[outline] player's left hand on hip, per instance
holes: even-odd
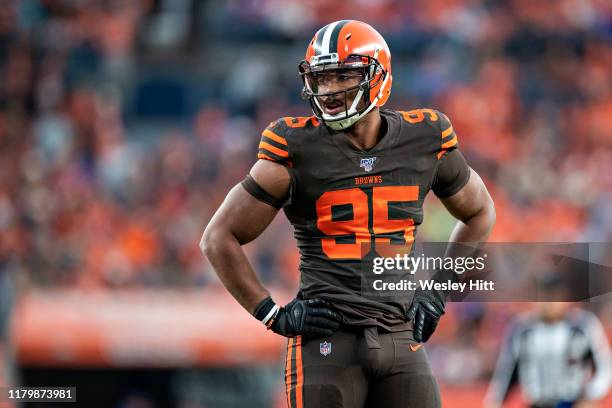
[[[289,337],[300,335],[313,336],[315,337],[320,336],[324,337],[331,336],[334,332],[340,328],[341,317],[331,306],[325,299],[316,298],[314,299],[300,300],[296,299],[281,308],[270,328],[273,331],[284,336]]]
[[[439,320],[444,313],[445,309],[445,297],[443,291],[438,291],[416,290],[413,301],[407,313],[406,317],[408,321],[413,321],[413,335],[416,342],[426,342],[434,332],[438,324]]]
[[[340,314],[336,312],[326,300],[320,298],[308,299],[307,300],[295,299],[283,307],[276,305],[269,295],[267,298],[260,302],[253,313],[256,318],[264,323],[268,328],[276,333],[286,337],[291,337],[299,335],[327,337],[331,335],[340,328],[342,318]]]

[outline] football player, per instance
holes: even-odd
[[[392,88],[391,55],[384,38],[370,25],[352,19],[330,23],[316,32],[299,67],[304,86],[301,94],[311,102],[313,117],[285,117],[272,122],[262,133],[257,162],[243,181],[232,189],[208,225],[199,244],[225,286],[238,302],[271,330],[288,338],[286,365],[286,387],[289,407],[440,407],[439,391],[422,344],[431,336],[445,308],[444,292],[419,290],[398,302],[375,301],[361,295],[361,263],[364,249],[379,244],[411,245],[423,220],[423,201],[431,189],[458,221],[449,244],[485,242],[495,222],[494,204],[483,182],[458,150],[457,136],[447,116],[433,109],[418,109],[405,112],[381,109],[388,99]],[[293,226],[301,255],[301,284],[297,298],[284,306],[277,305],[260,282],[240,246],[257,238],[282,208]]]

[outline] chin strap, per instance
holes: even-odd
[[[346,129],[350,127],[358,121],[368,113],[375,107],[375,101],[365,110],[361,113],[356,114],[345,119],[330,121],[323,119],[327,126],[334,130],[339,131]]]

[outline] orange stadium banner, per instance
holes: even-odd
[[[159,290],[133,290],[86,292],[69,290],[31,291],[23,296],[15,309],[12,333],[19,363],[25,366],[147,367],[169,367],[235,365],[280,361],[284,338],[262,329],[260,323],[250,316],[226,293],[212,289],[187,291]]]

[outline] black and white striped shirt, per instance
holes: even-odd
[[[545,322],[533,313],[516,319],[505,339],[486,400],[493,406],[501,406],[516,378],[520,383],[524,399],[531,404],[544,406],[553,405],[563,401],[569,402],[581,399],[597,400],[604,397],[610,388],[612,365],[609,346],[602,327],[596,316],[588,311],[574,309],[569,311],[565,319],[554,322]]]

